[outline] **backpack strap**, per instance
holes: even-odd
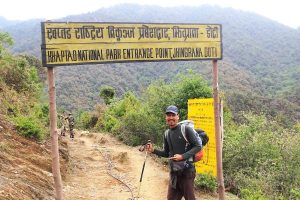
[[[181,132],[187,144],[189,144],[188,140],[187,139],[185,129],[185,125],[183,124],[181,124]]]
[[[187,150],[189,143],[187,139],[186,132],[185,133],[186,126],[183,124],[181,124],[181,131],[182,135],[184,138],[186,142],[185,150],[187,151]],[[193,160],[193,157],[190,157],[188,160],[188,161],[193,162],[194,158]]]
[[[169,148],[169,152],[170,150],[172,157],[174,154],[173,148],[170,138],[169,133],[170,129],[167,129],[164,134],[164,135],[167,140],[167,141]]]

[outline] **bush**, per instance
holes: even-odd
[[[16,128],[19,132],[22,135],[29,138],[34,138],[40,140],[44,138],[45,134],[45,130],[42,124],[36,119],[32,117],[20,116],[19,116],[14,119],[14,120]]]
[[[76,124],[77,127],[79,128],[86,129],[90,129],[92,128],[96,125],[98,118],[91,113],[89,112],[81,112],[79,115],[78,120]]]
[[[200,76],[190,71],[191,72],[187,75],[179,75],[179,80],[174,86],[174,90],[176,95],[175,100],[175,105],[177,105],[180,109],[180,116],[184,119],[188,118],[187,117],[188,99],[203,98],[211,98],[212,96],[212,91],[211,87],[209,87],[206,81]]]
[[[100,88],[100,91],[99,96],[103,98],[106,105],[109,105],[113,100],[115,96],[115,92],[116,93],[114,88],[110,86],[104,86]]]
[[[213,175],[209,174],[197,174],[196,178],[195,179],[195,185],[197,189],[204,190],[210,192],[216,192],[217,188],[217,183],[216,179]]]
[[[296,189],[292,189],[290,190],[291,198],[292,199],[300,199],[300,188]]]
[[[264,197],[264,196],[261,191],[251,191],[247,189],[242,189],[241,192],[242,195],[240,196],[242,196],[244,200],[268,200],[268,198]]]
[[[250,113],[243,115],[248,122],[237,127],[226,127],[225,132],[223,165],[225,174],[224,175],[226,185],[234,189],[238,194],[242,194],[248,191],[254,196],[258,195],[256,191],[262,191],[262,195],[272,199],[281,196],[285,198],[290,198],[290,188],[299,188],[300,184],[300,149],[299,145],[300,139],[300,135],[292,130],[285,129],[281,127],[276,123],[268,120],[264,115],[257,116]]]

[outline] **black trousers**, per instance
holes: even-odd
[[[174,175],[177,176],[176,187],[175,189],[172,185],[172,181],[171,180],[173,175],[170,172],[170,180],[168,188],[168,192],[167,199],[170,200],[181,200],[183,196],[185,199],[186,200],[195,200],[194,185],[194,181],[196,174],[195,170],[186,170],[180,175]]]

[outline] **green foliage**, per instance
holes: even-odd
[[[216,192],[217,188],[217,183],[216,179],[213,175],[209,174],[197,174],[196,178],[195,179],[195,185],[197,189],[204,190],[210,192]]]
[[[37,58],[31,55],[23,54],[21,55],[20,56],[20,57],[26,59],[30,67],[31,66],[35,66],[38,75],[40,80],[42,81],[46,81],[47,79],[47,68],[43,67],[40,59]]]
[[[44,139],[47,133],[47,127],[49,123],[48,114],[50,113],[47,105],[39,103],[42,91],[42,86],[35,66],[31,66],[26,58],[21,56],[14,56],[9,54],[4,45],[8,45],[12,44],[12,40],[8,34],[0,32],[0,103],[0,114],[6,115],[8,119],[13,122],[18,132],[26,137],[34,138],[40,140]],[[3,52],[5,52],[5,56],[3,56]]]
[[[245,124],[238,126],[225,127],[224,150],[224,160],[223,160],[225,172],[225,182],[237,193],[243,195],[243,191],[251,191],[251,195],[258,195],[257,191],[262,191],[264,196],[270,198],[274,198],[281,195],[286,198],[290,198],[290,188],[298,188],[300,184],[300,149],[299,145],[300,139],[300,135],[292,130],[283,128],[275,122],[267,120],[267,119],[264,115],[256,116],[258,115],[248,114],[244,114],[245,120],[246,118]]]
[[[16,128],[20,134],[26,137],[31,138],[35,138],[39,140],[43,139],[46,134],[45,131],[44,127],[41,122],[37,119],[31,116],[32,117],[23,116],[19,116],[14,119],[14,120],[16,127]]]
[[[165,119],[164,115],[165,109],[168,105],[175,105],[176,93],[174,90],[172,85],[170,83],[169,85],[160,81],[152,84],[146,89],[142,95],[142,99],[144,106],[144,113],[151,119],[148,124],[154,123],[156,127],[158,127],[159,132],[161,133],[165,127]],[[162,137],[159,137],[159,140],[155,140],[158,141],[162,142]],[[153,131],[152,134],[154,133]]]
[[[125,140],[129,141],[127,143],[134,146],[139,145],[144,143],[149,139],[154,142],[157,142],[157,138],[161,138],[160,132],[157,126],[158,122],[156,118],[148,114],[148,111],[144,108],[140,106],[127,112],[123,119],[122,123],[121,124],[121,128],[122,134],[126,135],[124,136],[130,136]]]
[[[296,103],[292,103],[287,101],[283,99],[278,99],[266,97],[262,97],[254,94],[250,92],[248,93],[235,92],[231,94],[228,94],[226,99],[227,103],[231,110],[233,114],[234,120],[239,123],[243,123],[245,119],[242,112],[247,112],[251,110],[253,113],[258,115],[263,112],[267,117],[267,118],[271,120],[275,120],[279,123],[286,127],[292,127],[300,116],[299,112],[300,110]]]
[[[181,99],[183,97],[182,93],[188,93],[189,97],[197,98],[210,96],[211,92],[208,86],[202,78],[195,75],[190,74],[186,76],[179,76],[180,78],[178,81],[166,84],[161,81],[156,82],[152,84],[147,88],[144,91],[141,99],[136,98],[133,93],[128,93],[124,95],[123,99],[113,101],[109,106],[107,111],[104,116],[103,122],[105,130],[113,133],[130,145],[137,145],[145,142],[150,138],[155,144],[162,145],[162,134],[166,127],[165,124],[165,109],[167,106],[172,104],[177,105],[182,105],[181,109],[186,111],[187,107],[187,102],[183,102],[186,98]],[[189,87],[191,91],[187,91]]]
[[[247,189],[242,189],[241,192],[241,196],[242,196],[244,200],[268,200],[268,198],[267,198],[263,195],[261,191],[251,191]]]
[[[3,61],[5,64],[1,65],[0,68],[0,76],[2,81],[9,87],[10,87],[19,93],[23,93],[30,94],[30,97],[36,98],[40,95],[41,89],[41,85],[36,68],[34,66],[30,66],[26,59],[25,59],[21,57],[13,57],[12,59]]]
[[[37,105],[36,103],[32,109],[33,114],[42,124],[46,125],[46,126],[50,124],[49,117],[49,105],[44,103],[37,103]]]
[[[124,98],[119,101],[114,101],[110,106],[104,116],[104,126],[106,131],[112,132],[117,135],[120,139],[124,140],[127,144],[132,144],[137,145],[138,142],[139,144],[139,140],[136,136],[137,132],[129,133],[128,129],[130,130],[136,131],[135,126],[136,128],[135,123],[130,123],[132,122],[131,118],[137,110],[139,108],[140,104],[138,100],[132,93],[129,92],[124,95]],[[125,123],[124,124],[125,118],[129,123],[130,124]]]
[[[14,42],[12,38],[8,33],[4,32],[0,32],[0,59],[1,59],[5,58],[8,54],[6,49],[5,46],[8,45],[10,46],[13,45]]]
[[[296,189],[292,189],[290,190],[291,198],[292,199],[300,199],[300,188]]]
[[[99,131],[104,129],[104,116],[107,109],[107,106],[104,104],[97,104],[95,107],[94,115],[95,119],[96,117],[97,119],[94,129]]]
[[[110,104],[115,96],[115,89],[113,87],[109,86],[104,86],[100,88],[100,92],[99,96],[103,98],[106,105]]]
[[[92,113],[88,112],[81,112],[79,115],[76,125],[77,128],[86,129],[90,129],[94,127],[96,125],[97,121],[97,117],[95,117]]]
[[[211,98],[212,96],[212,91],[211,87],[209,87],[206,81],[198,74],[196,74],[192,71],[190,71],[188,75],[179,75],[180,79],[176,85],[175,86],[176,96],[175,105],[177,105],[180,109],[180,114],[183,119],[187,119],[187,110],[188,104],[187,106],[188,99],[203,98]]]

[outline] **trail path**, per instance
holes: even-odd
[[[145,152],[139,152],[137,147],[130,147],[125,145],[119,141],[106,134],[94,133],[77,133],[73,141],[66,137],[62,138],[68,145],[69,155],[69,170],[63,184],[63,189],[64,199],[69,200],[128,200],[132,199],[132,192],[136,200],[141,172],[145,157]],[[156,162],[152,157],[148,156],[145,167],[143,179],[140,189],[140,196],[139,200],[166,200],[168,180],[168,171],[163,165]],[[205,194],[197,194],[197,199],[204,199],[212,200],[218,197]],[[116,179],[111,176],[108,172],[125,182],[126,186]]]

